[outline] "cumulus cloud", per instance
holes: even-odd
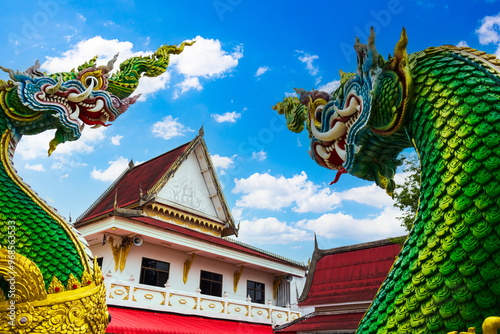
[[[267,218],[263,218],[251,220],[245,220],[241,221],[239,235],[238,239],[244,242],[260,244],[284,244],[307,241],[313,239],[312,233],[303,229],[294,228],[286,223],[280,221],[274,217],[269,217]]]
[[[255,74],[256,77],[259,77],[264,74],[268,71],[269,71],[269,67],[265,66],[262,66],[258,68]]]
[[[262,174],[256,173],[245,179],[235,179],[235,187],[232,192],[236,194],[243,194],[236,202],[236,207],[243,207],[260,209],[279,210],[284,208],[291,207],[294,212],[326,212],[331,210],[339,205],[341,200],[338,194],[334,193],[328,188],[321,188],[308,179],[306,173],[302,173],[289,178],[282,176],[273,176],[268,173]]]
[[[361,219],[357,219],[350,215],[342,213],[328,213],[323,215],[316,219],[297,221],[297,227],[314,231],[319,235],[331,239],[335,239],[340,238],[357,240],[359,242],[364,242],[382,239],[391,236],[399,236],[407,234],[404,228],[396,218],[402,214],[398,209],[388,206],[383,209],[381,213],[373,217]]]
[[[337,89],[340,85],[340,80],[334,80],[318,87],[317,90],[322,91],[329,93],[331,93]]]
[[[89,153],[93,152],[96,146],[105,139],[106,135],[105,136],[106,127],[102,127],[97,129],[84,129],[79,140],[64,143],[57,146],[56,150],[51,154],[57,159],[63,159],[68,156],[76,156],[80,154]],[[24,136],[18,145],[15,153],[20,156],[22,160],[30,160],[41,157],[47,156],[50,140],[54,139],[55,130],[49,130],[39,134],[30,136]]]
[[[218,171],[220,175],[224,175],[225,174],[227,169],[235,167],[234,166],[234,159],[235,159],[237,155],[234,155],[230,157],[221,156],[217,154],[211,156],[211,159],[214,166]]]
[[[252,152],[252,156],[251,158],[255,160],[262,161],[266,159],[267,157],[267,153],[264,151],[262,150],[258,152]]]
[[[469,47],[468,43],[465,41],[461,41],[455,46],[460,47]]]
[[[483,45],[492,44],[497,44],[497,49],[495,54],[499,59],[500,57],[500,13],[495,16],[487,16],[483,18],[481,26],[476,30],[476,32],[479,38],[479,42]]]
[[[175,69],[175,71],[184,76],[184,80],[176,86],[177,88],[174,94],[175,98],[192,89],[201,90],[202,86],[198,77],[209,78],[219,78],[224,76],[231,71],[238,65],[239,59],[243,57],[243,46],[239,45],[233,49],[232,53],[223,50],[220,40],[206,39],[200,36],[196,36],[194,45],[185,48],[183,52],[179,55],[171,58],[170,66]]]
[[[173,118],[170,114],[161,120],[153,124],[152,129],[153,136],[162,138],[166,140],[179,136],[183,136],[186,132],[190,132],[195,131],[189,128],[178,122],[178,118]]]
[[[318,74],[319,70],[317,66],[313,65],[313,61],[319,58],[317,55],[311,55],[302,51],[298,50],[296,51],[303,55],[299,56],[299,60],[305,64],[306,64],[306,68],[312,76],[316,76]]]
[[[221,123],[225,122],[234,123],[236,122],[236,120],[241,118],[241,113],[238,113],[235,111],[231,112],[227,112],[221,115],[219,114],[214,114],[210,115],[215,119],[216,122]]]
[[[32,165],[28,163],[26,163],[24,167],[31,170],[40,172],[45,171],[45,169],[42,164],[36,164]]]
[[[116,135],[111,137],[111,142],[112,144],[117,146],[120,145],[120,142],[123,137],[124,136],[118,135]]]
[[[115,180],[128,166],[129,161],[125,157],[120,156],[114,160],[108,162],[109,166],[106,170],[97,169],[94,165],[93,171],[90,173],[92,178],[98,180],[106,182],[111,182]]]

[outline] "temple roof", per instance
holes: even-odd
[[[401,249],[401,245],[392,240],[382,240],[355,245],[324,250],[316,248],[314,252],[310,271],[303,292],[298,301],[300,307],[332,305],[339,303],[359,302],[372,300],[384,280]]]
[[[213,220],[223,226],[222,235],[228,235],[237,234],[237,229],[219,184],[216,174],[203,138],[199,135],[191,141],[136,166],[131,162],[128,168],[117,179],[76,221],[75,226],[79,227],[96,220],[115,214],[117,210],[141,210],[147,206],[153,206],[174,207],[177,211],[188,212],[194,216]],[[204,166],[195,171],[193,177],[198,179],[199,184],[203,186],[210,184],[210,189],[204,189],[203,194],[197,189],[193,189],[197,192],[195,200],[191,199],[187,204],[178,200],[174,200],[169,196],[172,192],[187,189],[193,191],[190,177],[183,176],[183,181],[188,184],[179,184],[179,177],[175,179],[175,175],[188,159],[199,159]],[[200,198],[205,201],[205,209],[193,208],[191,204],[199,202]],[[176,181],[175,189],[167,185],[172,179]],[[192,164],[198,166],[198,162]],[[186,173],[193,173],[191,170]]]

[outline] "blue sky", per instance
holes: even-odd
[[[205,140],[217,168],[226,198],[237,221],[241,221],[240,240],[299,261],[307,261],[313,251],[313,232],[317,233],[320,248],[328,248],[405,234],[395,217],[399,214],[392,206],[392,200],[372,184],[344,174],[334,186],[327,185],[335,178],[335,172],[319,167],[308,156],[309,139],[306,133],[294,134],[286,129],[284,118],[276,114],[271,107],[296,88],[333,90],[338,84],[339,70],[354,71],[356,59],[352,46],[356,35],[365,42],[371,25],[375,27],[377,51],[385,56],[393,51],[403,26],[407,29],[409,53],[444,44],[465,45],[500,55],[500,1],[465,1],[287,1],[210,0],[206,1],[88,1],[76,3],[65,0],[41,0],[37,1],[13,1],[3,4],[0,65],[16,70],[26,70],[38,59],[46,72],[67,71],[98,54],[103,64],[119,51],[121,60],[134,55],[151,53],[163,44],[178,44],[187,40],[198,41],[181,55],[171,57],[170,69],[163,76],[143,82],[139,88],[144,96],[111,126],[100,130],[86,129],[80,141],[60,146],[49,159],[46,154],[51,133],[23,138],[16,153],[15,164],[19,173],[44,199],[64,216],[78,217],[111,183],[132,159],[137,162],[145,161],[193,139],[203,124],[205,131]]]

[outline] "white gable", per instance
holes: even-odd
[[[212,191],[213,184],[212,180],[206,180],[203,174],[204,169],[200,164],[200,159],[198,155],[204,159],[203,154],[196,154],[202,149],[198,145],[181,164],[173,176],[160,191],[157,196],[157,200],[166,204],[176,204],[186,210],[211,216],[212,219],[218,216],[213,202],[214,195]]]

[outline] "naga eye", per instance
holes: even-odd
[[[99,81],[96,77],[92,76],[88,76],[85,80],[85,84],[87,87],[91,85],[92,83],[94,88],[98,86],[99,82]]]
[[[94,91],[95,90],[102,89],[104,82],[103,76],[100,70],[89,70],[82,72],[79,76],[79,80],[86,86],[84,87],[88,87],[92,85]]]

